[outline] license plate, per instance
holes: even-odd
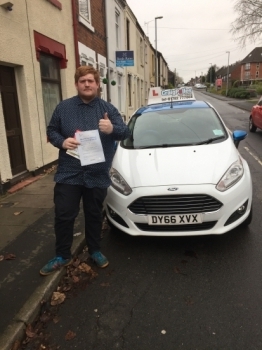
[[[180,214],[176,215],[152,215],[148,216],[148,224],[151,225],[180,225],[193,224],[197,224],[202,223],[202,214]]]

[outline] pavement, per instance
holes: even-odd
[[[49,299],[67,270],[63,269],[51,275],[44,277],[39,274],[40,268],[55,255],[54,249],[55,239],[53,228],[54,217],[53,192],[54,183],[53,179],[55,170],[53,168],[39,176],[28,178],[11,188],[6,195],[0,197],[0,308],[1,312],[0,323],[0,350],[11,350],[15,341],[23,338],[26,326],[35,320],[41,309],[41,301]],[[72,256],[77,255],[83,248],[85,244],[84,235],[84,223],[82,210],[76,221],[74,230],[75,234],[72,250]],[[230,98],[213,94],[201,90],[202,93],[225,101],[234,106],[247,111],[251,110],[252,102],[235,100]]]
[[[48,300],[56,289],[66,269],[61,270],[49,276],[41,276],[38,271],[46,262],[55,256],[55,238],[53,229],[54,215],[53,201],[54,171],[28,179],[11,188],[5,196],[0,196],[0,308],[1,312],[0,323],[0,350],[11,350],[15,341],[23,338],[26,326],[35,320],[40,311],[42,300]],[[84,235],[84,224],[82,210],[76,221],[74,230],[75,234],[72,250],[72,255],[77,255],[83,248],[85,244]]]

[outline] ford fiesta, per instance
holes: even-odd
[[[218,113],[209,103],[195,100],[193,94],[192,88],[184,87],[180,89],[162,90],[156,88],[152,91],[148,106],[138,109],[130,120],[128,125],[132,135],[118,145],[110,173],[112,183],[108,190],[105,206],[107,218],[112,225],[130,235],[161,236],[175,236],[221,234],[231,230],[239,225],[248,225],[252,219],[252,181],[248,165],[237,150],[238,144],[248,134],[244,131],[238,130],[231,133],[226,127]]]

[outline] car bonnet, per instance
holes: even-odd
[[[229,137],[226,141],[213,144],[193,146],[146,149],[126,149],[119,146],[112,165],[122,176],[127,182],[131,188],[153,186],[161,186],[173,184],[179,185],[217,184],[220,179],[231,165],[234,162],[238,159],[239,154],[233,143],[232,139]]]

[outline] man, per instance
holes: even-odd
[[[50,142],[59,149],[58,167],[55,176],[54,200],[55,208],[56,256],[45,265],[40,271],[40,275],[48,275],[64,266],[68,265],[72,262],[71,253],[71,248],[73,237],[74,222],[79,212],[79,205],[82,197],[85,220],[85,239],[91,257],[98,267],[106,267],[109,263],[106,257],[101,253],[99,244],[102,226],[102,207],[110,182],[109,172],[114,154],[115,141],[126,139],[129,135],[129,130],[123,121],[117,109],[111,104],[98,97],[99,83],[99,73],[91,66],[82,66],[76,69],[75,78],[75,84],[78,95],[63,101],[56,107],[47,130],[47,135]],[[98,137],[101,142],[104,160],[92,164],[81,166],[80,160],[72,155],[80,144],[75,137],[78,131],[98,131]]]

